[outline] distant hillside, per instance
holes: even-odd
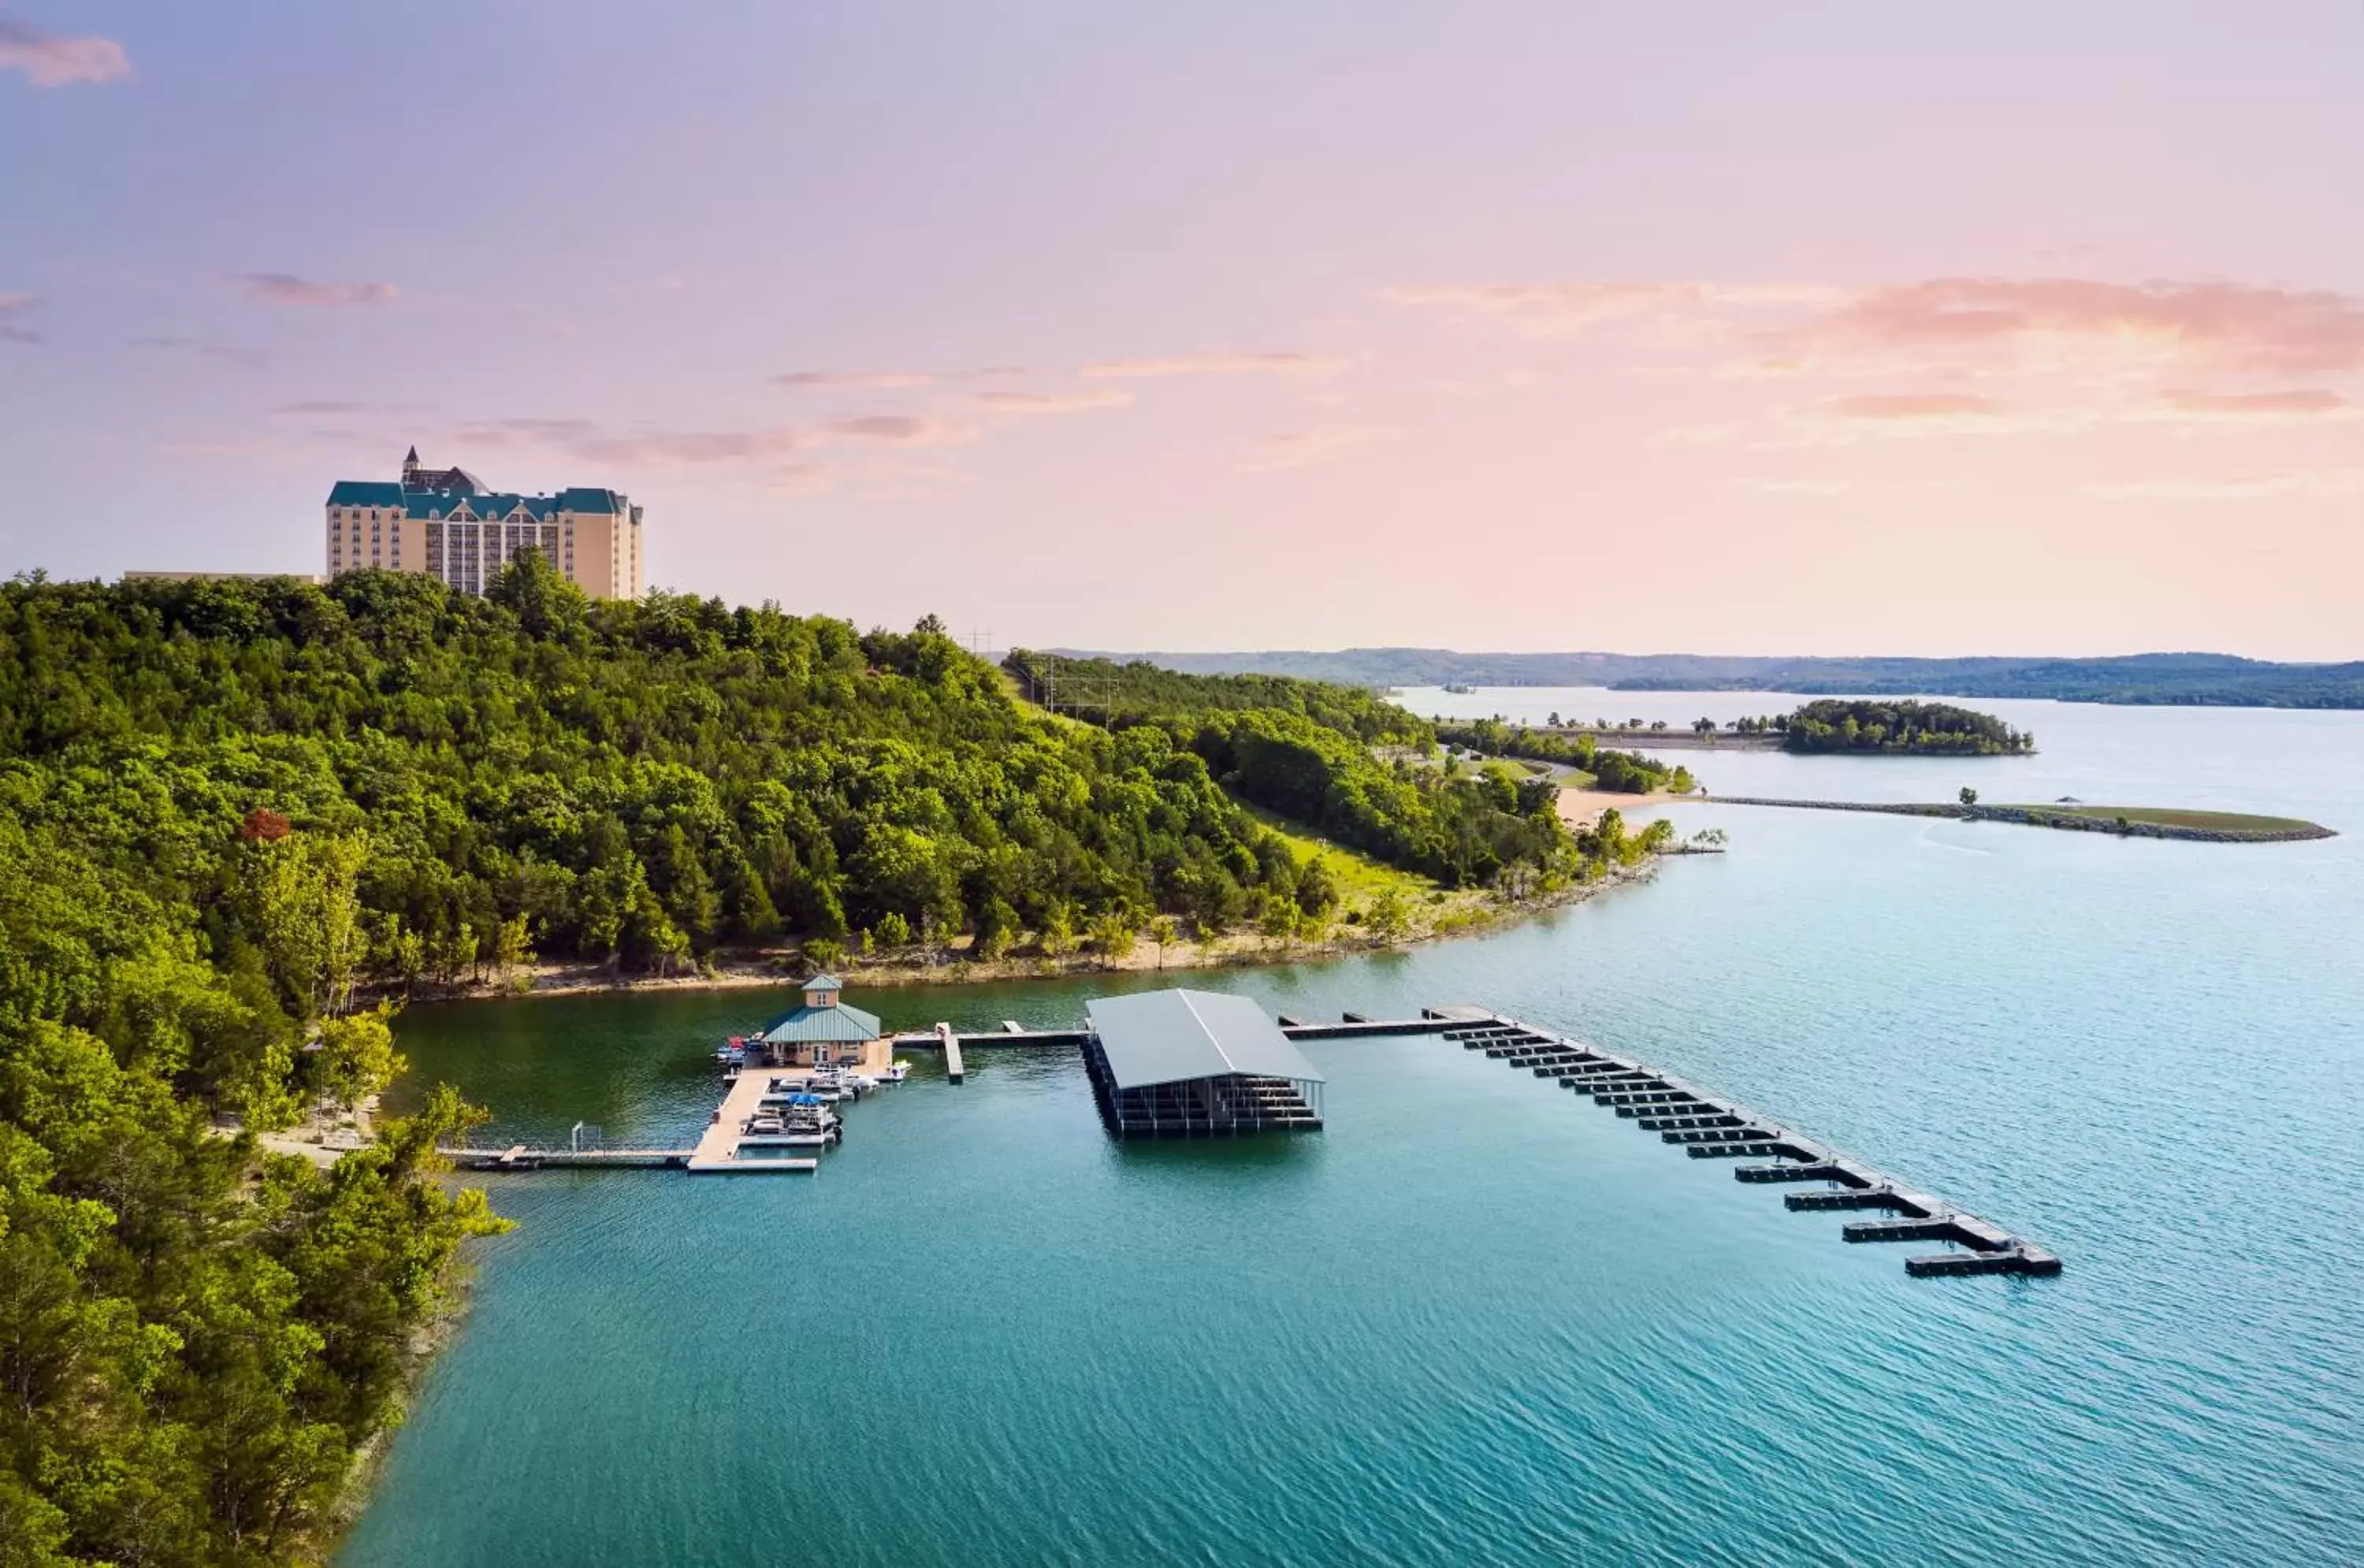
[[[2152,653],[2104,658],[1987,657],[1956,659],[1638,655],[1597,652],[1492,653],[1411,648],[1365,648],[1329,651],[1117,654],[1190,673],[1261,673],[1374,686],[1482,685],[1597,686],[1625,690],[1783,691],[1807,695],[1931,695],[2138,704],[2364,708],[2364,663],[2279,663],[2211,653]]]

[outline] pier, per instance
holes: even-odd
[[[1785,1195],[1785,1207],[1793,1211],[1886,1210],[1890,1218],[1848,1221],[1840,1231],[1845,1242],[1931,1241],[1953,1244],[1963,1251],[1910,1257],[1904,1270],[1914,1278],[1994,1273],[2057,1275],[2063,1267],[2056,1253],[1912,1187],[1663,1070],[1587,1043],[1575,1041],[1479,1007],[1428,1009],[1419,1023],[1423,1029],[1584,1094],[1695,1159],[1736,1158],[1768,1159],[1778,1162],[1738,1166],[1734,1177],[1751,1184],[1825,1184]]]

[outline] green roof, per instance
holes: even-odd
[[[464,503],[479,519],[505,518],[521,506],[534,518],[547,522],[558,511],[609,515],[623,511],[623,497],[608,489],[568,488],[556,495],[450,490],[406,491],[397,482],[337,481],[327,502],[328,506],[401,507],[410,518],[445,517]]]
[[[761,1038],[767,1043],[860,1043],[878,1039],[882,1032],[880,1020],[875,1015],[841,1004],[821,1007],[800,1006],[765,1029]]]

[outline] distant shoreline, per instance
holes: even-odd
[[[2113,705],[2364,710],[2364,662],[2278,662],[2215,653],[2150,653],[2102,657],[1990,656],[1965,658],[1622,654],[1596,651],[1516,653],[1388,647],[1255,651],[1106,653],[1092,656],[1147,662],[1182,673],[1278,674],[1388,688],[1451,686],[1600,689],[1636,694],[1657,692],[1779,693],[1812,696],[2024,699]]]

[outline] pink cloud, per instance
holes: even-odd
[[[2364,469],[2302,471],[2221,479],[2182,477],[2100,484],[2085,486],[2084,494],[2104,500],[2182,501],[2347,498],[2364,495]]]
[[[247,273],[240,278],[251,297],[275,304],[304,306],[342,306],[379,304],[397,297],[395,286],[380,282],[332,283],[318,282],[285,273]]]
[[[565,417],[516,417],[475,422],[462,427],[452,434],[452,443],[463,448],[510,449],[521,446],[550,447],[589,462],[628,466],[676,466],[765,460],[800,450],[808,438],[790,428],[736,431],[611,431],[588,419]]]
[[[959,443],[976,439],[976,428],[957,421],[919,417],[875,415],[836,420],[824,427],[822,434],[835,439],[881,443],[906,447]]]
[[[1748,443],[1761,450],[1850,445],[1869,439],[2056,433],[2085,429],[2098,422],[2091,412],[2071,409],[2021,408],[1992,398],[1969,394],[1946,393],[1864,394],[1837,396],[1778,411],[1778,432]]]
[[[0,341],[28,345],[43,342],[43,335],[32,328],[17,325],[16,319],[28,314],[39,303],[35,296],[22,294],[0,295]]]
[[[1347,367],[1344,359],[1295,352],[1259,352],[1255,353],[1217,353],[1100,361],[1081,367],[1080,375],[1099,378],[1151,378],[1188,375],[1271,374],[1327,375]]]
[[[1812,406],[1810,412],[1821,417],[1850,420],[1892,421],[1998,417],[2008,412],[2005,405],[1994,399],[1972,395],[1942,393],[1938,394],[1868,394],[1836,397]]]
[[[1075,394],[1053,394],[1021,391],[988,391],[979,394],[976,402],[989,412],[1006,415],[1049,415],[1130,406],[1135,401],[1132,393],[1111,388],[1099,388]]]
[[[1455,284],[1395,286],[1380,290],[1378,298],[1393,306],[1500,320],[1533,335],[1545,336],[1577,331],[1603,322],[1644,317],[1694,320],[1727,310],[1735,312],[1830,303],[1837,292],[1825,286],[1773,284],[1734,285],[1684,282],[1578,282],[1536,284]]]
[[[19,71],[37,87],[57,87],[79,83],[102,83],[129,76],[131,69],[122,46],[114,39],[94,36],[68,38],[48,36],[23,23],[0,17],[0,69]]]
[[[1810,348],[1881,350],[2009,347],[2052,336],[2119,342],[2160,350],[2230,368],[2265,372],[2345,371],[2364,368],[2364,301],[2325,290],[2297,291],[2237,284],[2159,281],[2133,284],[2061,278],[2024,280],[1987,277],[1955,277],[1874,288],[1785,335],[1790,342]]]
[[[924,373],[800,371],[783,373],[767,378],[769,384],[793,389],[814,388],[895,389],[924,387],[933,384],[934,376]]]
[[[799,450],[807,444],[807,438],[797,430],[785,428],[717,432],[665,431],[624,435],[591,435],[566,439],[566,449],[587,461],[630,466],[669,466],[761,461]]]
[[[246,369],[262,369],[271,362],[269,355],[262,351],[208,339],[174,336],[145,336],[127,339],[129,347],[188,353],[200,358],[240,366]]]
[[[1500,284],[1400,285],[1379,290],[1379,299],[1395,306],[1504,318],[1526,327],[1548,330],[1572,330],[1601,321],[1680,307],[1693,307],[1706,301],[1706,289],[1694,284],[1579,282],[1558,284]]]
[[[452,443],[464,448],[543,447],[562,450],[583,461],[627,467],[763,463],[833,444],[868,444],[904,449],[958,443],[976,439],[976,427],[948,419],[876,415],[841,419],[819,428],[786,426],[719,430],[611,429],[589,419],[571,417],[513,417],[479,421],[463,426],[452,434]]]
[[[1303,431],[1277,434],[1266,438],[1243,467],[1251,472],[1300,467],[1331,462],[1355,449],[1385,441],[1394,433],[1378,428],[1355,426],[1327,426]]]
[[[2244,394],[2215,394],[2169,389],[2159,394],[2157,407],[2148,417],[2180,422],[2241,425],[2343,423],[2364,417],[2364,408],[2327,389],[2305,389]]]

